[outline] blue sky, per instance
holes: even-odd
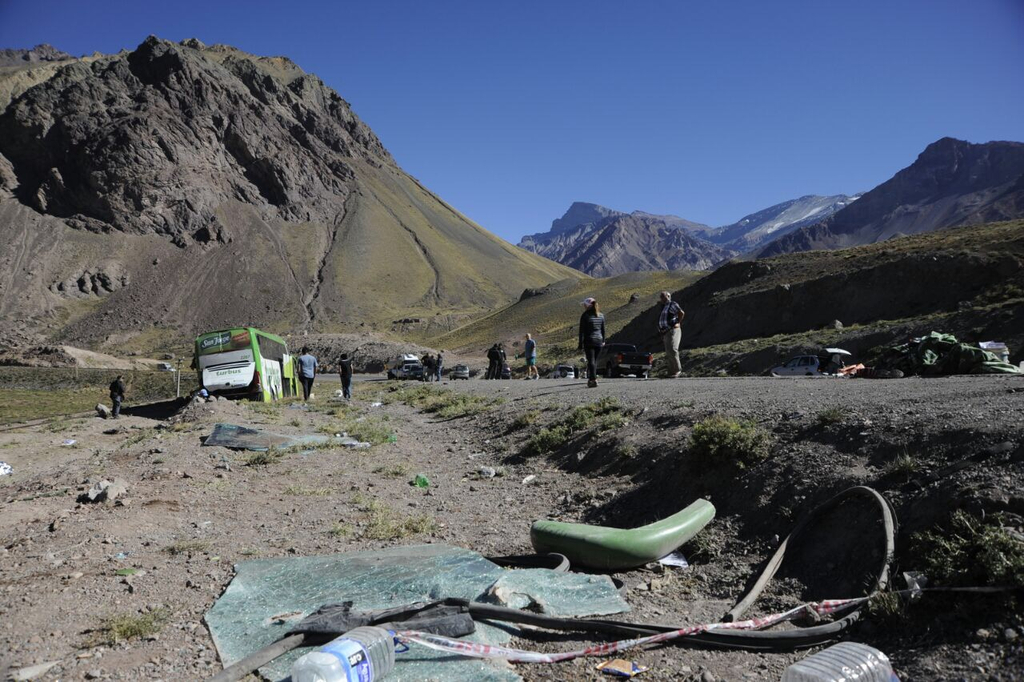
[[[795,1],[701,2],[529,2],[275,2],[218,0],[147,3],[136,1],[0,0],[0,47],[28,47],[45,41],[74,54],[132,49],[150,33],[175,41],[194,36],[207,43],[225,42],[257,54],[286,55],[336,89],[380,137],[401,165],[462,212],[507,240],[544,230],[576,199],[620,209],[670,213],[713,225],[729,223],[745,214],[802,194],[850,193],[870,189],[910,163],[930,142],[947,135],[975,142],[1024,139],[1024,6],[1020,0]]]

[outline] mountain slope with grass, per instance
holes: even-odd
[[[616,332],[645,310],[662,290],[676,290],[697,281],[704,273],[682,271],[668,272],[636,272],[603,279],[567,279],[542,288],[527,290],[519,301],[447,333],[422,339],[434,347],[459,350],[470,354],[482,351],[497,341],[512,349],[521,348],[524,334],[529,332],[539,341],[541,360],[555,360],[575,354],[579,318],[583,310],[580,302],[587,297],[596,297],[605,316],[608,334]]]
[[[884,241],[896,237],[932,231],[948,227],[1024,218],[1024,142],[994,142],[975,144],[951,138],[943,138],[928,146],[911,165],[900,171],[889,180],[861,196],[858,200],[820,222],[797,230],[770,243],[759,253],[761,257],[818,249],[834,249]]]
[[[194,39],[178,44],[151,37],[130,52],[71,60],[56,52],[44,59],[10,53],[0,70],[0,180],[0,320],[75,343],[116,347],[168,333],[187,335],[212,328],[249,323],[280,331],[333,331],[387,329],[393,319],[412,316],[466,319],[514,301],[524,289],[580,275],[572,270],[507,244],[460,214],[401,169],[377,137],[337,93],[284,57],[257,57],[223,45],[207,47]]]

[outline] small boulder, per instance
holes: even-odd
[[[99,417],[106,419],[111,417],[111,409],[101,403],[96,405],[95,409]]]
[[[104,503],[113,503],[117,498],[126,494],[128,489],[124,481],[120,479],[116,479],[112,481],[104,479],[93,484],[88,491],[82,494],[79,498],[79,502]]]

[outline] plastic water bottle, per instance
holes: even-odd
[[[782,682],[899,682],[892,670],[889,660],[885,654],[869,646],[854,642],[842,642],[795,663],[788,667],[782,678]]]
[[[296,660],[292,667],[290,679],[294,682],[377,682],[391,672],[395,664],[394,634],[383,628],[371,626],[364,626],[353,629],[317,650],[306,654]]]

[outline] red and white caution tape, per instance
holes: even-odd
[[[756,630],[811,614],[827,615],[867,601],[867,597],[849,599],[829,600],[804,604],[785,612],[748,620],[726,623],[717,623],[697,625],[644,637],[594,645],[580,650],[557,653],[541,653],[454,639],[414,630],[400,631],[394,636],[403,643],[414,643],[432,649],[469,657],[501,659],[513,662],[534,663],[555,663],[582,657],[604,656],[640,646],[659,643],[714,630]]]

